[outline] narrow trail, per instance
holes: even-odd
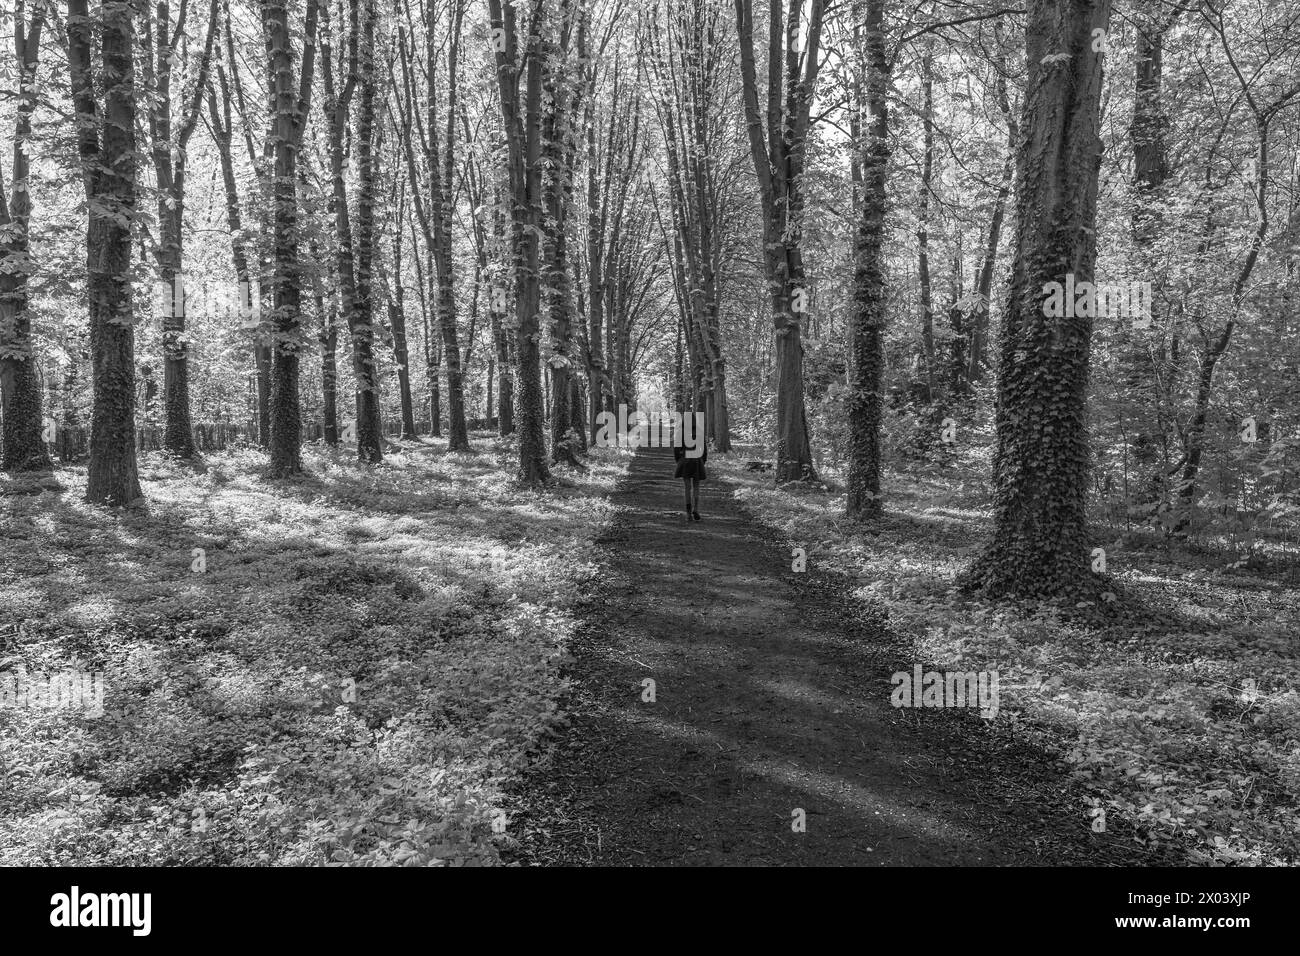
[[[1123,833],[1093,834],[1082,808],[1065,797],[1061,769],[1040,752],[1003,732],[991,733],[974,714],[891,708],[889,674],[912,665],[883,630],[843,597],[841,584],[815,569],[796,575],[778,537],[745,514],[727,482],[714,478],[701,484],[701,523],[686,524],[670,449],[642,449],[612,497],[620,512],[610,531],[598,542],[607,586],[590,596],[568,673],[574,687],[565,704],[573,719],[562,741],[532,769],[509,797],[510,832],[520,841],[506,858],[529,864],[622,865],[964,865],[1162,862]],[[806,832],[791,829],[798,808],[806,814]],[[646,678],[655,681],[655,702],[643,701]]]

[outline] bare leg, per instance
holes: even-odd
[[[698,514],[699,492],[699,478],[692,478],[690,482],[691,486],[692,511]]]
[[[691,490],[692,480],[689,478],[683,478],[683,482],[685,499],[685,505],[688,515],[692,510]]]

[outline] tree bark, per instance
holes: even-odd
[[[0,462],[6,470],[21,471],[49,470],[52,464],[43,433],[42,404],[29,313],[29,280],[32,270],[29,235],[32,205],[30,196],[28,147],[31,137],[31,117],[36,105],[35,84],[46,11],[38,5],[27,20],[23,1],[19,0],[13,18],[15,62],[17,69],[17,102],[13,140],[12,197],[5,201],[3,178],[0,174],[0,402],[4,428],[0,436]]]
[[[884,357],[883,346],[886,309],[884,246],[886,227],[886,195],[889,148],[888,105],[889,65],[885,53],[884,0],[866,0],[862,24],[863,76],[859,82],[866,114],[859,126],[862,138],[859,166],[861,173],[861,203],[855,248],[856,258],[848,378],[848,468],[846,514],[854,519],[877,519],[882,513],[880,477],[880,435]]]
[[[402,232],[400,225],[406,210],[403,193],[398,202],[398,225],[393,231],[392,243],[393,273],[392,280],[388,283],[389,291],[387,302],[389,322],[392,329],[394,357],[398,373],[402,420],[402,439],[412,441],[418,437],[414,420],[413,402],[409,370],[409,355],[406,324],[404,288],[402,278]]]
[[[199,63],[198,76],[190,98],[181,103],[181,111],[173,130],[172,70],[184,31],[184,12],[173,33],[168,0],[157,0],[155,17],[144,17],[146,32],[145,66],[147,86],[153,86],[154,106],[149,119],[152,158],[158,187],[157,211],[160,236],[155,253],[159,279],[166,293],[161,297],[166,306],[162,317],[164,386],[163,397],[165,424],[163,446],[168,453],[184,459],[195,457],[189,390],[189,350],[185,335],[184,217],[188,142],[197,124],[210,66],[219,13],[218,0],[210,0],[207,32]]]
[[[741,74],[748,133],[763,209],[765,267],[774,324],[777,380],[776,481],[815,479],[804,401],[802,319],[808,300],[801,249],[802,183],[812,98],[820,65],[820,38],[824,9],[823,0],[813,0],[801,50],[799,41],[802,3],[792,2],[784,31],[781,0],[770,0],[766,124],[760,114],[753,44],[752,0],[735,0],[740,47]]]
[[[517,391],[515,407],[519,437],[519,479],[526,484],[539,485],[549,479],[544,433],[544,414],[539,345],[540,277],[539,235],[542,217],[541,108],[545,0],[532,0],[524,60],[521,68],[514,4],[488,0],[492,28],[504,31],[496,55],[499,96],[506,136],[511,195],[512,239],[515,279],[515,302],[517,358]],[[521,72],[524,80],[522,103],[520,93]]]
[[[1049,283],[1092,282],[1094,275],[1097,184],[1102,144],[1098,132],[1103,69],[1101,51],[1094,49],[1093,30],[1107,30],[1111,0],[1031,0],[1027,17],[1027,81],[1023,138],[1017,162],[1017,225],[1010,291],[1000,339],[996,451],[994,469],[994,531],[992,541],[970,569],[968,581],[992,595],[1038,598],[1091,593],[1086,500],[1090,462],[1085,417],[1092,318],[1086,309],[1064,309],[1066,316],[1049,316],[1046,305]]]
[[[313,75],[318,4],[307,4],[301,72],[295,77],[287,0],[260,0],[260,10],[270,77],[270,147],[273,159],[273,277],[274,334],[270,402],[271,432],[269,476],[280,479],[301,473],[301,415],[299,399],[299,352],[301,348],[301,306],[297,185],[297,156],[307,119]]]
[[[78,114],[78,147],[88,203],[86,247],[91,348],[93,356],[93,405],[86,499],[92,503],[126,505],[141,498],[135,450],[135,386],[130,223],[136,214],[136,123],[134,59],[134,0],[97,9],[102,91],[97,94],[92,49],[92,28],[85,0],[69,0],[66,24],[73,103]]]
[[[936,363],[933,301],[929,263],[929,210],[934,160],[933,84],[933,51],[931,43],[927,43],[922,62],[923,131],[922,166],[918,200],[918,277],[920,292],[922,347],[925,370],[925,402],[928,406],[936,401]],[[874,143],[875,135],[873,131],[871,135]]]

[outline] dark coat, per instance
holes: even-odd
[[[674,445],[674,457],[677,462],[675,473],[675,478],[693,478],[701,480],[706,480],[705,463],[707,459],[707,443],[702,441],[701,448],[702,454],[698,457],[686,457],[686,447],[679,445]]]

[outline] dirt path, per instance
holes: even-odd
[[[883,630],[843,599],[839,582],[817,573],[792,574],[789,555],[775,535],[744,514],[725,481],[702,484],[701,523],[685,524],[670,449],[647,449],[638,454],[614,495],[620,518],[598,545],[608,568],[605,590],[591,596],[569,671],[574,690],[564,705],[574,718],[565,739],[538,763],[511,797],[509,831],[520,840],[508,858],[531,864],[771,865],[958,865],[1024,863],[1160,863],[1124,833],[1092,834],[1083,808],[1062,797],[1061,768],[1042,754],[968,712],[896,709],[889,704],[889,674],[913,664]],[[793,832],[793,814],[802,809],[807,832]],[[642,701],[647,677],[655,682],[655,702]]]

